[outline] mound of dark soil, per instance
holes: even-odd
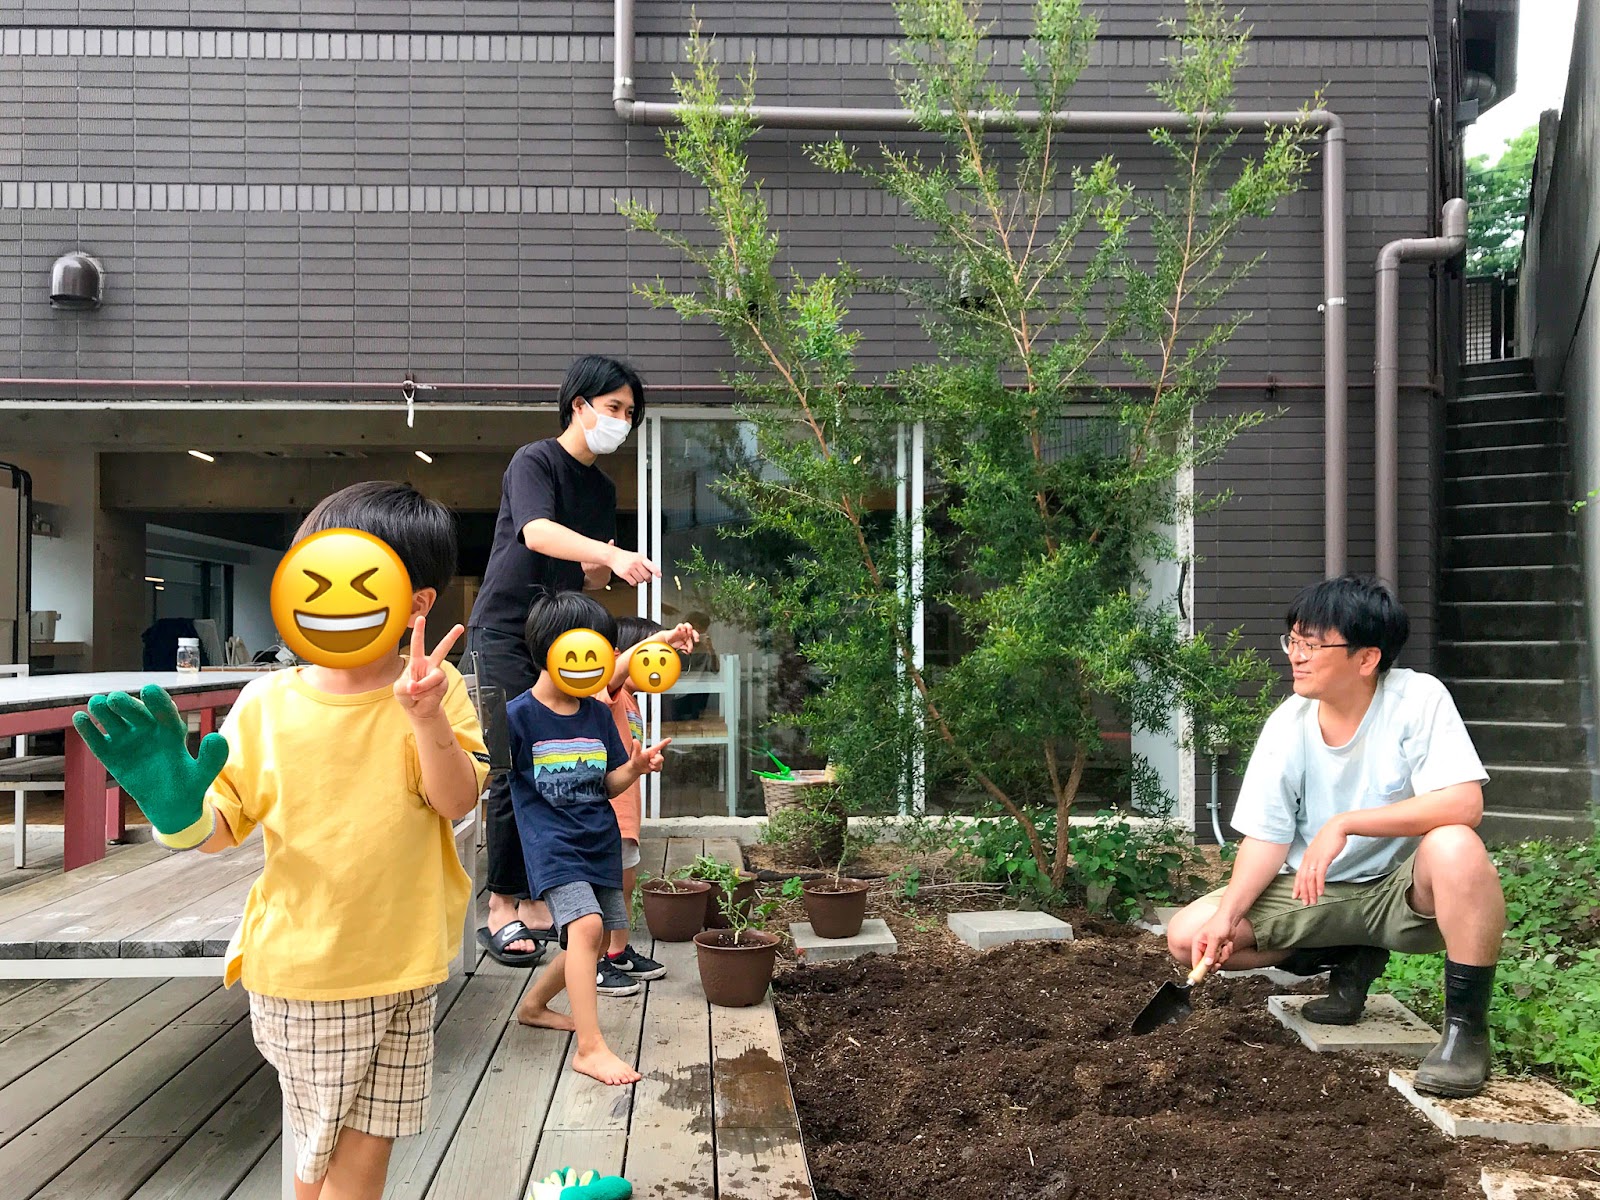
[[[1452,1143],[1423,1119],[1386,1083],[1388,1065],[1362,1057],[1311,1054],[1268,1014],[1264,999],[1275,989],[1264,981],[1212,978],[1196,988],[1194,1016],[1142,1038],[1127,1033],[1132,1018],[1173,970],[1149,939],[1089,938],[1074,943],[1012,947],[979,957],[961,951],[794,970],[777,981],[777,1003],[806,1145],[821,1200],[1248,1200],[1283,1197],[1372,1200],[1430,1197],[1464,1200],[1478,1194],[1481,1166],[1513,1163],[1562,1175],[1585,1175],[1576,1161],[1482,1142]]]

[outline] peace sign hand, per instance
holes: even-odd
[[[465,630],[459,623],[442,639],[431,656],[425,651],[425,617],[419,615],[414,619],[409,663],[394,685],[394,695],[413,721],[431,720],[439,715],[448,685],[447,678],[441,667],[449,651]]]

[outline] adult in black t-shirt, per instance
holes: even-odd
[[[644,555],[615,546],[616,486],[595,464],[598,455],[617,451],[644,414],[644,387],[633,369],[613,359],[591,355],[574,362],[559,392],[560,435],[520,447],[503,476],[502,495],[489,562],[469,622],[469,649],[476,654],[479,681],[499,688],[507,703],[533,686],[539,671],[524,641],[524,625],[532,600],[540,593],[604,588],[613,575],[633,586],[661,573]],[[506,775],[498,775],[491,783],[486,804],[489,904],[488,925],[479,931],[479,939],[496,960],[514,966],[535,962],[539,952],[533,935],[547,936],[551,919],[544,902],[531,898]]]

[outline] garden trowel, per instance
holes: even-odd
[[[1191,1014],[1190,991],[1212,967],[1212,961],[1208,956],[1194,966],[1184,983],[1165,982],[1132,1023],[1132,1033],[1136,1035],[1148,1034],[1163,1025],[1181,1021]]]

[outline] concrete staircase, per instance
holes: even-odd
[[[1441,550],[1439,667],[1490,775],[1483,832],[1490,841],[1586,836],[1593,829],[1594,777],[1590,767],[1581,683],[1587,657],[1582,606],[1582,585],[1559,397],[1537,394],[1528,361],[1509,360],[1463,368],[1461,398],[1448,402],[1440,522]]]

